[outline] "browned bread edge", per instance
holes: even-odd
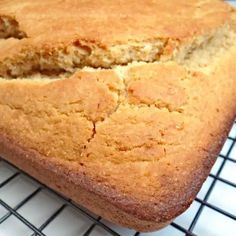
[[[1,133],[0,140],[0,155],[6,160],[12,163],[47,186],[67,196],[77,203],[82,205],[97,214],[115,223],[143,232],[157,230],[167,225],[179,214],[189,207],[207,176],[226,138],[236,114],[234,112],[228,122],[222,125],[222,136],[218,138],[218,142],[213,142],[209,149],[210,151],[204,159],[204,163],[203,168],[199,170],[199,177],[192,179],[192,184],[187,193],[182,193],[183,198],[170,199],[173,205],[177,207],[168,213],[168,220],[163,219],[163,221],[147,220],[145,218],[151,218],[157,213],[147,211],[145,215],[138,210],[142,208],[133,209],[136,213],[135,217],[131,212],[123,210],[127,207],[129,210],[130,199],[123,198],[123,202],[121,206],[121,200],[117,205],[116,200],[119,195],[118,193],[110,192],[106,192],[110,189],[100,189],[99,183],[90,179],[82,173],[75,172],[70,166],[62,163],[55,159],[49,159],[32,150],[28,150],[24,149],[15,143],[14,140]],[[96,193],[103,191],[105,196],[110,196],[109,199],[103,197]],[[159,213],[167,210],[168,206],[163,205],[163,209],[158,209]],[[155,207],[153,207],[153,211],[155,211]],[[177,191],[182,191],[182,188]],[[181,196],[179,193],[177,196]]]

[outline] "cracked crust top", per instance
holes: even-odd
[[[13,1],[3,0],[0,4],[0,14],[5,17],[0,23],[8,24],[7,18],[14,19],[15,31],[5,30],[0,42],[0,83],[0,134],[11,138],[20,147],[28,151],[32,150],[44,158],[45,168],[55,168],[55,172],[64,169],[70,181],[94,193],[125,212],[143,220],[161,223],[171,220],[189,206],[207,175],[236,114],[236,70],[236,37],[231,19],[232,9],[221,1],[214,0],[208,1],[195,0],[181,1],[174,5],[172,1],[146,1],[139,4],[135,1],[90,1],[59,1],[53,0],[46,4],[42,1]],[[73,68],[69,73],[62,73],[58,76],[51,76],[56,69]],[[71,54],[64,45],[74,40],[78,43]],[[84,66],[92,65],[95,57],[104,68],[89,68]],[[131,49],[132,54],[127,60],[116,56],[124,54]],[[111,48],[120,44],[124,46],[113,54]],[[173,10],[179,17],[173,20]],[[151,39],[151,45],[142,42]],[[170,53],[172,57],[166,57],[166,52]],[[177,44],[185,41],[182,47]],[[158,8],[159,15],[153,10]],[[80,40],[87,44],[82,46]],[[50,71],[43,75],[45,69]],[[23,35],[23,39],[18,38]]]
[[[119,70],[82,71],[77,73],[70,78],[53,81],[49,80],[0,80],[0,108],[1,118],[0,127],[1,133],[13,138],[20,146],[30,150],[35,150],[47,158],[49,162],[59,163],[69,169],[68,175],[74,183],[81,184],[80,178],[86,178],[83,187],[98,194],[121,209],[141,219],[162,222],[170,220],[185,209],[194,198],[202,182],[207,175],[223,140],[236,114],[235,99],[235,63],[236,49],[234,48],[225,56],[221,58],[219,63],[210,74],[187,70],[173,62],[168,62],[163,65],[156,63],[145,65],[136,65],[128,68],[122,79]],[[162,87],[161,79],[166,79]],[[153,88],[156,93],[149,93]],[[206,110],[211,115],[206,117]],[[207,95],[207,99],[201,99]]]
[[[222,1],[216,0],[179,0],[177,4],[171,0],[128,1],[124,0],[114,1],[107,0],[97,1],[92,0],[80,1],[66,0],[36,1],[26,0],[21,1],[13,0],[1,0],[0,5],[0,37],[7,39],[0,41],[0,75],[15,77],[28,74],[34,71],[48,71],[56,73],[63,71],[74,72],[76,68],[87,66],[108,68],[117,64],[121,65],[136,61],[144,61],[149,62],[168,59],[176,56],[176,50],[194,40],[197,45],[202,42],[201,36],[207,37],[210,41],[213,32],[229,21],[232,10],[230,6]]]

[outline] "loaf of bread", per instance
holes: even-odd
[[[0,155],[7,160],[55,190],[60,192],[99,215],[115,223],[141,231],[152,231],[163,227],[188,208],[208,175],[236,115],[236,55],[235,10],[223,1],[217,0],[136,0],[77,0],[0,0]]]

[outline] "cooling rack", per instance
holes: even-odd
[[[192,236],[196,235],[201,236],[232,236],[236,235],[236,206],[235,202],[236,196],[236,122],[234,122],[232,129],[216,162],[212,169],[210,174],[197,196],[195,200],[188,210],[180,216],[170,225],[162,230],[152,233],[141,233],[117,226],[92,213],[61,195],[41,184],[9,163],[0,159],[0,236],[90,236],[158,236],[178,236],[183,235]]]
[[[141,233],[128,229],[117,226],[90,212],[72,201],[48,188],[14,166],[0,158],[0,236],[112,236],[184,236],[236,236],[236,133],[236,121],[233,126],[225,143],[209,176],[202,187],[195,200],[188,210],[174,220],[175,221],[165,228],[159,231],[151,233]],[[236,6],[236,0],[229,1],[229,3]]]
[[[236,196],[236,121],[233,126],[218,158],[202,188],[190,208],[180,216],[170,225],[162,230],[152,233],[141,233],[117,226],[88,211],[84,208],[74,203],[70,200],[41,184],[9,163],[0,159],[0,236],[90,236],[158,236],[178,236],[183,235],[192,236],[196,235],[203,236],[232,236],[236,235],[236,206],[235,202]]]

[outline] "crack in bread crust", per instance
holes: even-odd
[[[0,39],[6,39],[12,37],[18,39],[26,38],[27,37],[26,33],[20,30],[19,27],[19,23],[14,19],[8,16],[1,16],[0,14]]]
[[[162,63],[168,61],[176,62],[190,69],[206,71],[209,65],[208,62],[214,63],[219,54],[225,53],[235,41],[236,37],[235,33],[230,29],[228,25],[224,25],[224,26],[212,31],[208,34],[199,36],[192,40],[192,41],[180,44],[178,41],[170,43],[176,46],[171,46],[166,43],[158,42],[159,46],[155,46],[156,42],[145,42],[137,43],[124,46],[116,45],[106,49],[100,48],[95,45],[86,46],[74,44],[56,48],[49,49],[49,48],[42,49],[38,52],[31,48],[27,48],[27,46],[17,53],[15,60],[7,56],[0,59],[2,62],[0,66],[0,75],[7,78],[26,77],[36,73],[47,74],[49,79],[51,74],[53,77],[67,73],[68,75],[72,75],[78,71],[82,70],[88,66],[92,68],[112,68],[121,65],[125,66],[137,62],[158,62]],[[128,52],[130,53],[129,59],[123,59],[119,56]],[[172,48],[170,52],[166,53],[165,51],[169,51],[168,47]],[[160,52],[155,53],[155,49]],[[6,44],[2,41],[3,46]],[[152,46],[146,46],[150,44]]]

